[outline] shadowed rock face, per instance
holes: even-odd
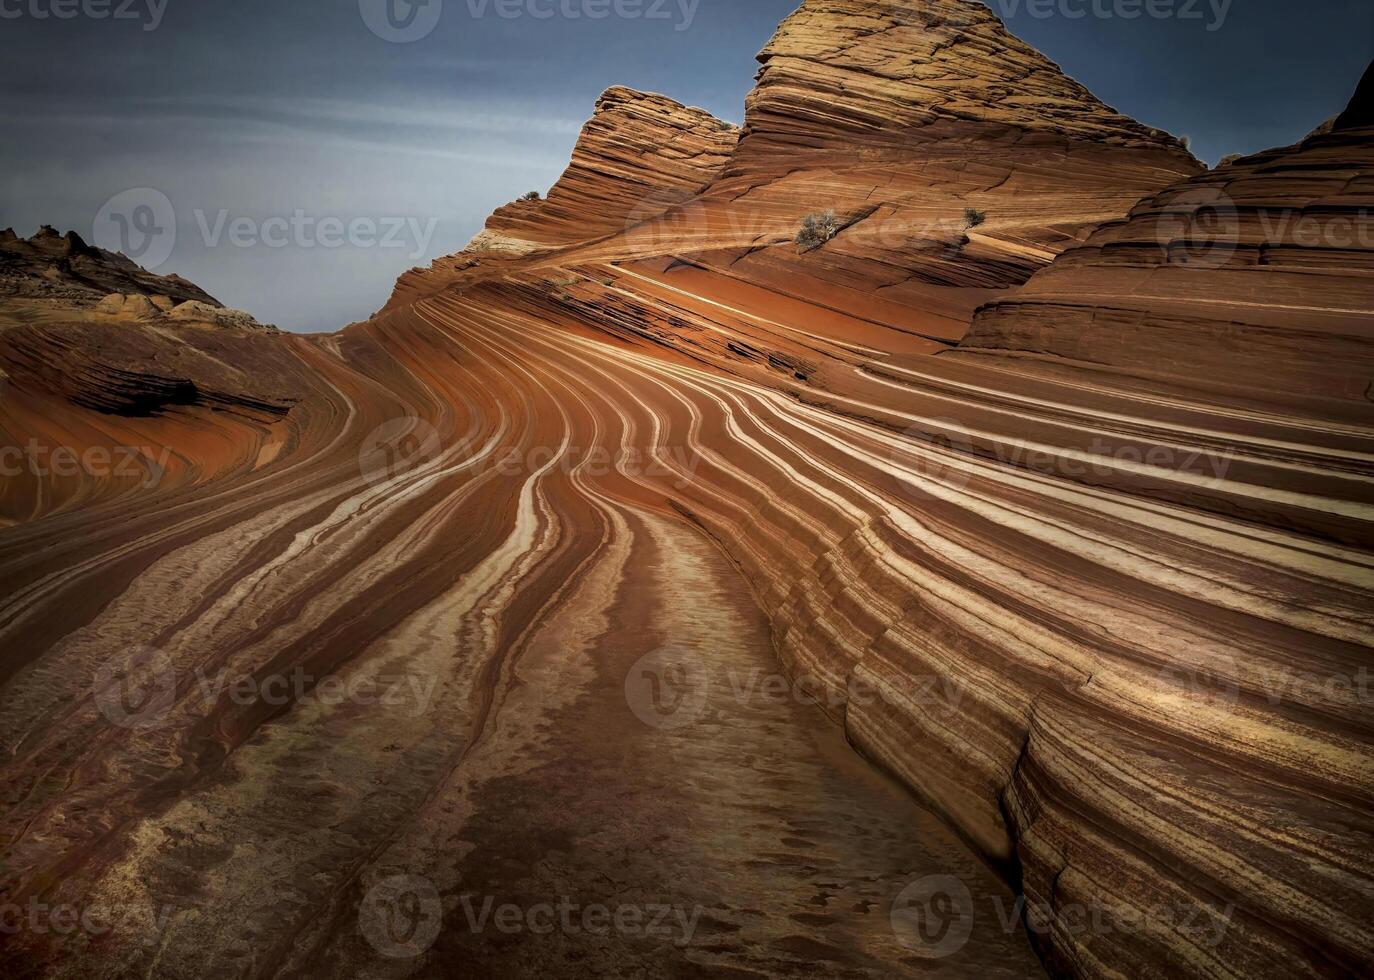
[[[74,231],[61,234],[49,226],[45,226],[29,239],[21,239],[9,228],[0,233],[0,299],[39,298],[50,301],[95,302],[112,293],[166,296],[177,302],[198,301],[217,307],[221,304],[198,287],[175,275],[157,276],[142,269],[125,256],[87,245]]]
[[[1369,970],[1374,723],[1370,703],[1374,419],[1358,385],[1372,341],[1369,78],[1330,132],[1205,173],[1176,143],[1103,107],[971,3],[807,2],[771,42],[738,149],[700,147],[718,127],[656,96],[608,95],[549,201],[511,206],[488,225],[493,246],[406,276],[379,316],[327,338],[285,335],[101,314],[70,348],[20,331],[43,315],[26,306],[0,338],[14,387],[0,401],[5,436],[171,447],[185,478],[121,482],[92,473],[32,480],[26,523],[0,533],[1,901],[86,902],[167,912],[160,928],[119,920],[109,936],[20,933],[0,961],[33,972],[317,974],[796,975],[1034,975],[1031,945],[1055,976],[1353,976]],[[547,938],[482,932],[469,917],[488,898],[525,907],[569,895],[577,904],[659,903],[702,912],[687,943],[559,930]],[[164,400],[146,417],[111,410],[121,373],[177,353],[201,403],[178,381],[139,384]],[[966,943],[900,915],[934,876]],[[842,231],[809,252],[790,241],[801,214],[833,206]],[[1301,236],[1281,215],[1351,222],[1347,245]],[[318,697],[322,677],[397,691],[396,700]],[[685,189],[697,196],[639,214],[624,187]],[[685,155],[635,153],[653,127],[684,134]],[[780,664],[789,694],[777,701],[743,680]],[[882,209],[902,217],[891,240],[855,237]],[[968,225],[939,245],[917,216]],[[584,238],[574,229],[593,209],[615,217]],[[51,365],[78,356],[94,362],[69,378]]]

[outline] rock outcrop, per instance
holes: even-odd
[[[695,194],[718,173],[737,144],[739,129],[700,109],[687,107],[665,96],[615,86],[601,95],[593,116],[580,133],[569,166],[544,199],[519,200],[496,211],[464,253],[435,262],[431,269],[417,269],[401,277],[392,303],[409,302],[451,284],[483,262],[499,264],[500,259],[602,238],[654,217]]]
[[[1296,146],[1260,153],[1167,188],[1137,205],[1126,219],[1107,223],[1014,295],[982,308],[961,348],[996,354],[1020,354],[1115,369],[1129,376],[1186,385],[1201,392],[1230,392],[1277,404],[1291,397],[1356,402],[1367,408],[1374,364],[1368,311],[1363,306],[1374,261],[1370,208],[1374,201],[1374,149],[1369,132],[1374,120],[1359,126],[1358,98],[1329,132],[1315,134]]]
[[[596,257],[676,254],[758,284],[907,330],[953,341],[960,338],[975,307],[1038,271],[1101,222],[1121,216],[1143,196],[1204,169],[1177,140],[1115,112],[1006,30],[986,7],[963,0],[809,1],[787,20],[758,57],[762,64],[737,151],[706,193],[620,239],[590,250]],[[807,214],[835,211],[842,230],[820,248],[799,248],[794,240]]]
[[[123,256],[87,246],[74,232],[61,235],[46,226],[31,239],[0,235],[0,445],[6,453],[0,493],[0,523],[35,519],[67,508],[192,487],[235,471],[251,470],[278,452],[284,439],[287,415],[314,385],[288,341],[244,311],[227,309],[196,285],[178,277],[153,275]],[[77,459],[101,459],[100,466],[79,467]],[[130,455],[126,466],[110,462],[123,452]],[[155,468],[147,460],[163,459]]]
[[[175,275],[160,276],[147,272],[125,256],[89,245],[73,230],[62,235],[46,224],[31,238],[21,239],[9,228],[0,235],[0,300],[35,298],[53,302],[94,303],[113,293],[147,296],[163,295],[180,302],[195,300],[213,306],[222,305],[197,286]]]

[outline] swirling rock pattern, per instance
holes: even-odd
[[[34,506],[0,536],[1,899],[159,910],[159,926],[122,920],[104,934],[21,931],[0,955],[16,972],[432,975],[443,971],[799,975],[1033,975],[1032,947],[1057,976],[1347,976],[1369,971],[1374,723],[1370,707],[1374,420],[1360,382],[1374,337],[1373,227],[1361,202],[1374,182],[1368,78],[1328,133],[1206,173],[1172,141],[1103,108],[972,4],[809,1],[772,42],[737,150],[689,175],[658,159],[666,185],[702,189],[647,219],[617,194],[627,174],[574,159],[563,203],[521,206],[491,225],[524,244],[407,276],[382,314],[327,338],[217,327],[167,338],[151,320],[92,321],[84,334],[4,332],[6,437],[157,439],[202,465],[161,483],[76,475],[61,507]],[[878,187],[889,207],[987,210],[963,249],[891,260],[845,242],[872,214],[813,251],[745,228],[749,218]],[[528,907],[557,899],[694,910],[691,935],[500,934],[473,924],[484,898]],[[938,874],[966,943],[888,915]],[[625,227],[577,238],[574,200],[622,203]],[[134,367],[177,348],[102,348],[116,329],[142,344],[186,344],[184,367],[130,380]],[[761,700],[746,679],[777,659],[795,696]],[[1339,247],[1292,226],[1299,216],[1351,231]],[[400,930],[387,895],[400,887],[418,906]],[[91,363],[68,380],[45,366],[78,353]],[[639,680],[666,684],[676,706],[635,692]],[[331,683],[391,697],[325,698]],[[155,396],[145,416],[128,410],[130,389]],[[858,767],[839,734],[888,776]],[[977,190],[971,159],[1000,173]]]

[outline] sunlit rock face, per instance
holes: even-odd
[[[898,3],[811,1],[786,20],[761,53],[757,86],[749,98],[739,150],[701,198],[629,233],[616,249],[642,255],[691,250],[703,264],[899,328],[957,341],[977,304],[1021,282],[1102,221],[1117,218],[1146,194],[1203,169],[1175,138],[1116,113],[1008,32],[985,7],[956,0]],[[807,214],[832,212],[842,231],[830,241],[808,247],[794,242]]]
[[[242,324],[176,319],[150,288],[109,287],[81,308],[0,303],[1,420],[7,444],[148,449],[144,468],[121,478],[85,460],[73,477],[31,474],[7,486],[0,552],[2,902],[98,900],[180,911],[156,937],[126,924],[101,944],[52,933],[20,936],[2,954],[25,969],[75,963],[90,972],[355,970],[365,975],[539,972],[566,975],[739,969],[813,976],[817,958],[860,976],[942,967],[957,975],[1034,975],[1082,976],[1347,976],[1369,970],[1371,882],[1374,420],[1370,407],[1374,158],[1369,77],[1327,133],[1206,172],[1178,143],[1103,106],[974,3],[806,2],[768,45],[742,132],[658,96],[608,91],[548,199],[503,207],[471,250],[403,277],[382,313],[330,336],[292,337]],[[619,889],[709,909],[708,939],[678,948],[561,935],[543,945],[490,940],[457,927],[465,895],[595,894],[609,878]],[[957,877],[974,909],[966,944],[933,952],[887,920],[902,890],[930,873]],[[381,954],[368,902],[399,875],[424,878],[446,929],[405,959]],[[666,647],[701,716],[646,726],[629,683]],[[418,710],[312,698],[313,683],[277,698],[263,681],[297,674],[362,683],[384,678]],[[795,698],[784,708],[740,700],[738,675],[780,667]],[[107,695],[142,678],[156,724]],[[245,698],[199,679],[255,678]],[[890,781],[854,764],[842,738]]]

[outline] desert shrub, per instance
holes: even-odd
[[[816,212],[806,215],[802,220],[802,225],[795,239],[796,243],[807,249],[814,249],[834,238],[840,230],[840,225],[834,210],[828,210],[823,212]]]
[[[537,201],[542,199],[541,193],[537,191],[531,191],[521,196],[520,201]]]
[[[967,228],[977,227],[985,222],[987,217],[985,213],[973,208],[966,208],[964,212],[965,226]]]

